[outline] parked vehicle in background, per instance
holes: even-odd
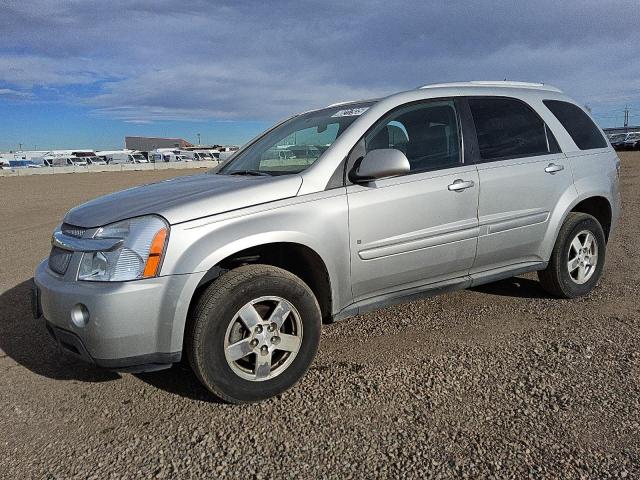
[[[46,163],[50,166],[54,167],[71,166],[87,166],[87,162],[86,158],[73,157],[69,156],[58,156],[54,157],[50,157],[46,159]]]
[[[129,150],[118,150],[114,151],[100,151],[96,152],[96,155],[102,158],[109,164],[144,163],[148,163],[147,158],[141,153],[137,151]]]
[[[612,146],[616,149],[620,149],[624,143],[625,140],[627,136],[627,133],[619,133],[617,134],[613,134],[609,136],[609,140]]]
[[[59,156],[55,157],[52,157],[46,158],[46,162],[47,162],[49,166],[54,167],[63,166],[67,166],[67,157]]]
[[[150,151],[148,155],[148,160],[152,163],[160,163],[165,161],[163,156],[161,153],[153,152],[155,151]]]
[[[26,159],[24,157],[22,158],[15,158],[12,160],[25,160],[29,162],[37,168],[40,167],[44,167],[48,166],[46,160],[42,157],[28,155]]]
[[[68,165],[79,166],[87,166],[87,157],[67,157]]]
[[[218,160],[223,161],[228,159],[240,149],[237,147],[224,147],[219,151]]]
[[[552,296],[570,299],[590,294],[602,276],[609,240],[620,216],[619,158],[586,111],[553,86],[516,82],[469,82],[426,86],[380,99],[337,104],[291,117],[247,144],[218,170],[134,188],[95,199],[70,210],[53,233],[51,254],[35,271],[34,314],[46,318],[46,327],[61,349],[96,365],[128,371],[159,370],[181,360],[184,351],[201,384],[221,398],[234,403],[252,402],[278,395],[299,381],[311,365],[319,345],[322,320],[339,320],[391,304],[454,289],[467,288],[536,270],[541,286]],[[284,146],[295,155],[279,155]]]
[[[186,155],[191,158],[195,161],[202,161],[206,160],[209,161],[213,160],[217,160],[220,155],[220,151],[216,149],[212,148],[196,147],[190,147],[184,150],[173,150],[174,152],[179,153]],[[237,147],[224,147],[222,148],[232,149]]]
[[[630,132],[626,137],[622,145],[622,149],[627,150],[640,150],[640,132]]]
[[[199,161],[211,161],[215,160],[215,159],[211,153],[207,150],[193,150],[194,158],[194,160]]]
[[[89,157],[86,157],[87,163],[90,165],[107,165],[107,164],[106,160],[98,156],[93,156]]]
[[[91,150],[74,150],[69,153],[71,157],[73,157],[85,159],[90,158],[96,156],[96,155],[95,151]],[[64,152],[68,154],[69,154],[68,152]]]
[[[194,151],[178,149],[177,150],[173,150],[173,153],[181,157],[181,161],[195,161],[199,159],[195,152]]]
[[[149,163],[147,157],[140,152],[136,151],[131,154],[133,158],[133,162],[141,164],[145,163]]]
[[[8,165],[8,167],[12,169],[23,168],[40,168],[43,166],[39,164],[38,164],[31,160],[9,160]]]
[[[188,161],[192,161],[192,156],[188,158],[184,153],[192,153],[183,150],[177,149],[166,149],[158,149],[148,153],[152,162],[171,162]]]

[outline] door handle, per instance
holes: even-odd
[[[546,174],[547,173],[554,174],[557,172],[564,170],[564,166],[552,163],[550,163],[545,169]]]
[[[475,185],[474,181],[465,181],[461,179],[456,179],[452,184],[448,185],[448,190],[451,191],[455,191],[460,192]]]

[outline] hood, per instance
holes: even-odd
[[[96,227],[133,217],[151,214],[161,215],[171,224],[213,215],[258,204],[274,201],[295,196],[299,190],[303,180],[299,175],[270,176],[234,176],[205,173],[198,175],[179,177],[160,182],[132,188],[97,198],[71,209],[64,218],[65,223],[86,228]]]

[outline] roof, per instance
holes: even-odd
[[[550,91],[561,93],[563,93],[559,88],[541,83],[509,81],[479,81],[457,82],[432,84],[424,85],[417,88],[420,89],[442,88],[453,87],[479,87],[502,88],[509,88],[530,89]]]

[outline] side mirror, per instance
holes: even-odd
[[[408,173],[410,170],[410,165],[408,160],[404,153],[396,149],[377,149],[369,152],[360,160],[355,164],[353,169],[349,173],[349,180],[355,183],[361,183],[379,179]]]

